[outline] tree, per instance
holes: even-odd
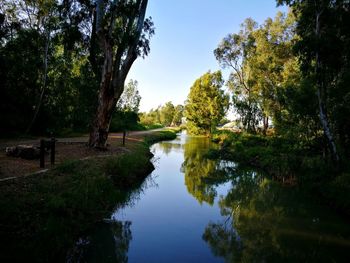
[[[297,16],[297,31],[299,39],[295,46],[295,50],[300,57],[302,64],[302,71],[304,76],[309,78],[316,90],[316,95],[318,102],[318,110],[320,122],[332,158],[335,164],[339,163],[340,158],[336,139],[348,146],[349,136],[349,132],[343,128],[349,127],[350,121],[344,121],[343,114],[349,113],[349,108],[346,99],[350,93],[348,88],[343,85],[344,81],[348,83],[349,69],[349,46],[350,34],[349,30],[350,22],[350,5],[349,1],[341,0],[316,0],[312,1],[302,0],[278,0],[279,4],[286,3],[292,7]]]
[[[175,108],[175,110],[172,122],[172,126],[180,126],[182,124],[182,120],[184,112],[184,106],[182,105],[177,105]]]
[[[230,34],[222,40],[217,49],[214,50],[214,54],[222,67],[229,67],[232,71],[227,84],[233,94],[233,105],[235,110],[241,118],[241,121],[245,129],[249,132],[256,132],[258,124],[262,119],[263,125],[263,132],[266,132],[271,117],[275,118],[281,110],[280,104],[278,100],[278,94],[281,90],[285,72],[285,65],[295,58],[292,51],[292,42],[295,38],[294,27],[294,17],[291,12],[287,16],[279,12],[274,20],[269,17],[263,25],[259,26],[256,22],[249,18],[241,25],[241,31],[237,34]]]
[[[209,135],[212,133],[219,122],[226,114],[229,104],[229,98],[221,88],[223,84],[222,73],[219,71],[212,73],[209,71],[198,79],[195,82],[191,88],[185,107],[185,116],[187,120],[187,129],[192,134],[202,134]]]
[[[259,108],[256,90],[254,90],[254,86],[252,85],[251,72],[248,62],[254,51],[254,40],[253,33],[257,27],[257,23],[248,17],[241,26],[241,31],[237,34],[230,34],[225,37],[214,52],[215,57],[223,68],[231,67],[232,71],[229,79],[228,84],[233,93],[233,105],[239,115],[240,115],[242,123],[247,131],[252,132],[256,132],[256,127],[261,117],[261,111]]]
[[[135,80],[131,79],[127,85],[126,85],[122,94],[116,106],[117,110],[122,111],[128,111],[138,113],[139,109],[139,105],[141,100],[141,97],[137,88],[138,84],[139,83]]]
[[[136,130],[139,128],[138,125],[139,118],[138,116],[139,106],[141,99],[141,97],[137,88],[138,82],[131,79],[125,87],[123,93],[118,101],[114,112],[112,117],[111,124],[111,130],[115,131],[130,130]]]
[[[160,113],[159,111],[160,117],[160,123],[165,126],[170,126],[174,117],[175,112],[175,108],[172,102],[168,101],[164,106],[160,108]]]
[[[274,19],[268,18],[263,25],[252,32],[252,37],[254,40],[254,48],[251,53],[247,62],[251,73],[251,77],[250,82],[255,91],[258,96],[257,100],[261,110],[263,125],[263,131],[265,134],[271,117],[275,121],[282,108],[277,95],[283,90],[283,84],[285,77],[295,72],[294,67],[288,67],[289,72],[285,71],[286,66],[296,59],[292,51],[292,43],[296,37],[295,32],[295,20],[294,15],[290,12],[286,15],[280,12],[278,12]]]
[[[145,19],[145,14],[148,0],[120,1],[106,2],[102,0],[98,0],[93,11],[93,21],[90,48],[90,61],[97,76],[101,76],[98,99],[98,105],[95,117],[93,121],[89,141],[89,146],[97,148],[105,148],[109,130],[110,123],[115,106],[123,91],[126,77],[133,63],[138,57],[147,55],[149,51],[149,37],[154,33],[153,24],[150,19]]]
[[[65,130],[77,130],[86,132],[96,105],[96,78],[88,62],[88,34],[91,23],[89,19],[89,1],[65,1],[52,0],[48,1],[6,0],[0,7],[0,75],[2,82],[1,89],[1,118],[3,124],[0,130],[7,134],[23,132],[28,129],[32,133],[45,134],[49,132],[59,133]]]
[[[50,49],[50,43],[53,36],[54,29],[57,27],[57,20],[55,14],[57,15],[57,4],[55,0],[43,1],[19,1],[21,0],[9,1],[5,0],[0,10],[1,16],[1,39],[6,46],[12,41],[19,38],[25,34],[31,37],[27,40],[31,42],[30,46],[37,45],[36,49],[43,54],[35,59],[42,59],[42,65],[39,72],[40,76],[37,76],[41,79],[36,80],[40,86],[40,92],[38,92],[35,104],[29,112],[33,112],[33,116],[27,119],[32,120],[27,124],[26,133],[27,133],[31,130],[37,118],[45,97],[45,93],[47,92],[48,68],[48,64],[49,58],[52,54],[52,49]],[[25,56],[26,59],[33,59],[37,52]],[[12,50],[10,51],[20,52],[20,46],[18,50]],[[36,74],[30,76],[32,79]]]

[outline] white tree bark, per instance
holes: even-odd
[[[338,163],[340,159],[334,139],[333,134],[330,127],[328,118],[325,106],[324,95],[325,91],[324,82],[321,75],[321,69],[322,67],[319,55],[319,51],[317,47],[315,55],[316,64],[315,67],[317,91],[317,95],[319,107],[319,115],[321,124],[323,128],[324,133],[328,142],[333,161],[336,163]],[[316,9],[316,21],[315,30],[316,38],[320,40],[320,17],[323,12]]]

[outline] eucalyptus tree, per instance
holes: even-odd
[[[257,29],[257,23],[252,19],[248,17],[241,26],[241,31],[237,34],[229,34],[222,40],[217,49],[214,50],[215,57],[223,68],[230,68],[232,71],[229,78],[228,85],[233,93],[233,106],[240,117],[245,129],[251,132],[255,132],[257,124],[261,118],[261,111],[259,107],[256,91],[251,80],[251,70],[248,64],[249,59],[254,53],[254,46],[255,40],[252,33]]]
[[[240,32],[236,34],[230,34],[225,37],[214,51],[214,55],[222,67],[231,69],[232,71],[227,84],[233,94],[233,105],[236,112],[241,118],[242,123],[245,129],[249,132],[256,132],[259,122],[263,121],[263,130],[265,133],[269,123],[269,118],[276,118],[281,112],[281,104],[279,101],[278,95],[282,88],[284,80],[289,73],[285,71],[286,65],[296,58],[292,51],[292,44],[295,37],[294,26],[294,17],[290,12],[287,16],[282,13],[278,13],[275,19],[268,18],[263,25],[259,26],[256,22],[249,18],[242,24]],[[288,70],[292,69],[288,66]]]
[[[254,40],[254,47],[249,58],[246,62],[247,66],[250,68],[251,76],[250,82],[257,95],[257,100],[262,113],[263,127],[264,134],[268,128],[269,118],[273,119],[274,123],[278,122],[278,119],[282,113],[283,107],[283,103],[280,101],[279,94],[284,93],[285,87],[285,80],[298,71],[298,67],[294,68],[289,66],[297,59],[292,50],[293,43],[296,38],[295,29],[295,16],[290,12],[286,14],[278,12],[274,19],[270,18],[266,19],[264,23],[251,33]]]
[[[349,61],[350,53],[349,45],[350,41],[350,2],[346,0],[278,0],[279,4],[286,3],[292,7],[297,16],[297,33],[300,37],[295,46],[295,49],[300,57],[302,64],[302,70],[303,74],[313,80],[312,83],[316,90],[316,95],[318,102],[318,110],[320,122],[330,152],[334,163],[338,164],[340,159],[338,147],[336,141],[338,139],[345,149],[348,148],[350,136],[349,132],[350,124],[349,117],[344,117],[350,113],[350,109],[348,99],[350,95],[349,86],[350,65]]]
[[[8,56],[12,51],[15,56],[22,53],[24,65],[26,61],[41,60],[42,62],[36,70],[39,74],[34,74],[30,73],[30,67],[35,66],[28,64],[23,66],[12,65],[4,66],[7,77],[3,80],[5,88],[10,88],[14,86],[17,90],[21,90],[21,83],[17,89],[16,84],[9,83],[13,72],[18,70],[21,75],[29,74],[24,77],[26,83],[30,77],[35,84],[24,88],[32,90],[29,92],[35,95],[36,99],[30,100],[27,96],[28,102],[25,104],[32,104],[26,114],[32,114],[31,117],[26,118],[26,121],[31,120],[26,124],[28,133],[32,128],[36,120],[44,102],[45,96],[47,92],[49,61],[52,54],[51,41],[58,31],[58,5],[56,0],[39,1],[29,0],[3,0],[0,9],[0,43],[3,47],[5,51],[9,52]],[[19,76],[14,76],[14,79],[20,83],[21,79]],[[20,43],[25,37],[27,43]],[[22,71],[26,66],[28,70]],[[11,60],[11,58],[6,58],[6,60]],[[16,92],[10,92],[12,95]]]
[[[105,148],[112,116],[114,110],[117,102],[123,92],[125,80],[130,69],[134,61],[140,56],[146,56],[150,50],[149,45],[149,38],[154,33],[153,22],[149,19],[144,19],[148,0],[129,0],[111,1],[97,0],[93,10],[93,20],[90,43],[90,61],[94,69],[96,75],[102,77],[99,86],[97,111],[92,124],[89,141],[89,146],[97,148]]]
[[[43,103],[44,97],[47,90],[48,68],[49,59],[52,54],[50,51],[51,40],[54,35],[57,28],[57,0],[38,1],[30,0],[25,1],[21,0],[4,0],[1,7],[0,12],[2,15],[1,27],[5,36],[6,30],[9,35],[10,39],[14,39],[19,34],[24,31],[33,33],[31,41],[35,41],[38,45],[37,49],[42,51],[42,55],[41,56],[43,61],[40,72],[41,74],[41,78],[38,82],[40,83],[40,91],[37,97],[35,105],[33,107],[34,111],[33,116],[27,126],[26,132],[30,131],[37,118],[39,112]]]

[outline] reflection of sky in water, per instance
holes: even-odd
[[[156,169],[152,174],[154,182],[156,186],[151,186],[141,193],[135,205],[119,210],[111,216],[114,220],[125,221],[132,221],[131,230],[133,236],[128,253],[129,262],[223,262],[222,259],[213,256],[208,246],[202,238],[203,232],[209,220],[216,221],[221,218],[220,211],[217,205],[211,206],[205,203],[200,204],[193,196],[188,194],[185,186],[184,175],[181,171],[181,167],[184,161],[184,151],[183,146],[187,140],[185,135],[180,135],[177,139],[171,142],[164,142],[155,145],[151,148],[155,154],[156,164]],[[218,197],[227,194],[230,184],[224,184],[217,188]],[[166,150],[171,148],[171,154]]]

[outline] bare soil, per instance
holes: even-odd
[[[87,147],[88,136],[72,138],[61,138],[57,139],[55,165],[56,165],[68,160],[83,159],[99,156],[116,155],[128,152],[129,150],[135,143],[143,140],[144,136],[155,131],[130,132],[127,134],[125,147],[122,144],[122,134],[118,133],[110,133],[108,141],[108,146],[106,151],[97,150]],[[15,178],[39,172],[44,169],[39,167],[39,160],[26,160],[21,158],[11,157],[7,156],[5,151],[7,147],[19,145],[33,145],[38,147],[41,138],[25,140],[0,140],[0,181],[8,180],[6,178]],[[45,169],[49,169],[53,167],[50,163],[50,157],[49,154],[45,156]]]

